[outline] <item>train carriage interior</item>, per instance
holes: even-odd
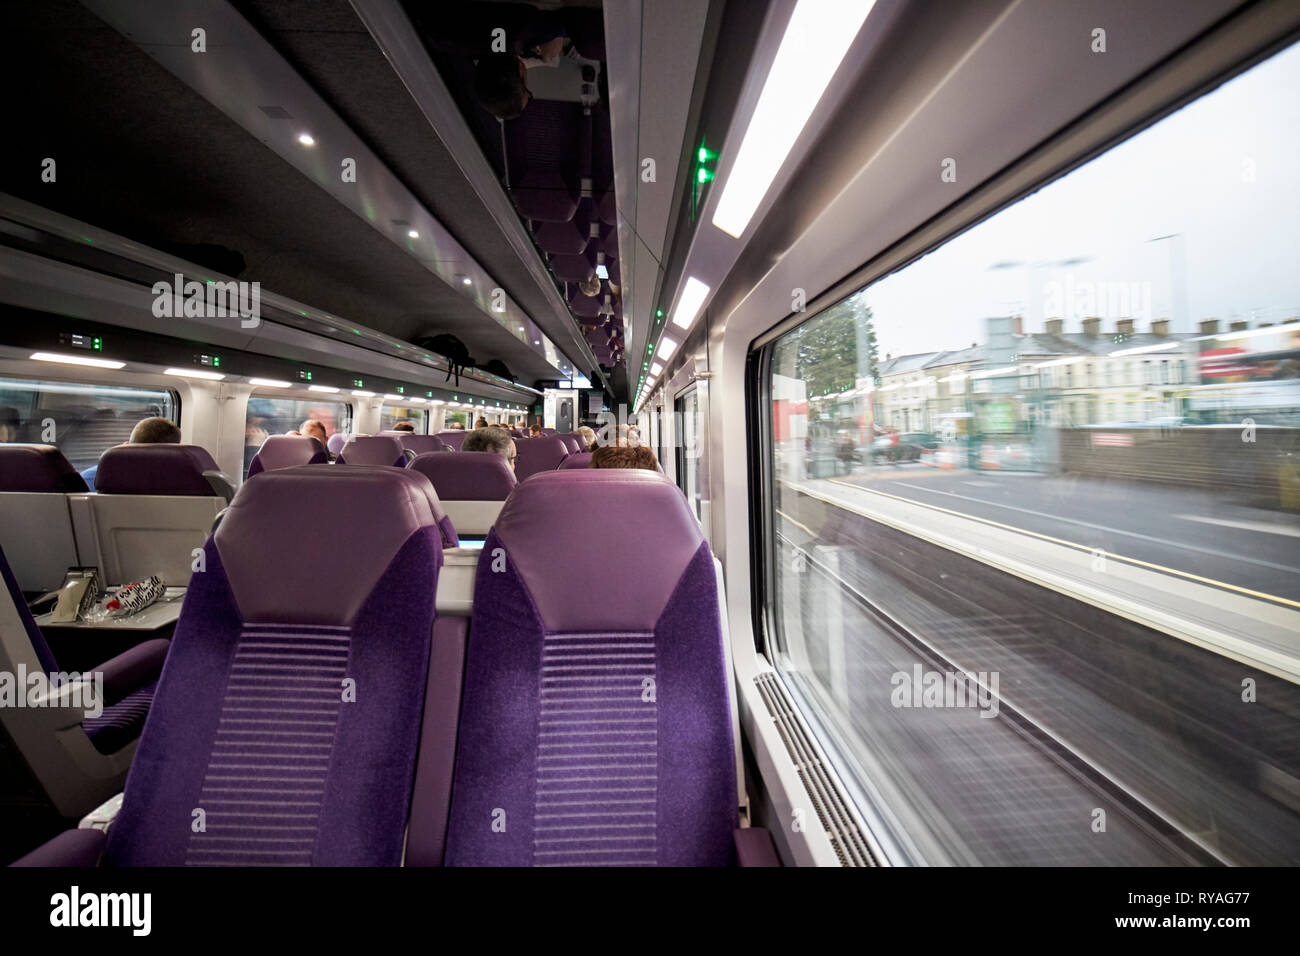
[[[2,0],[0,217],[0,864],[28,867],[1289,867],[1300,863],[1300,10],[1295,0],[168,0]]]

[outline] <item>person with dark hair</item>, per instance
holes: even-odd
[[[464,430],[464,424],[458,421],[455,421],[449,426],[451,430]]]
[[[487,427],[489,422],[483,417],[479,417],[475,423],[475,429]]]
[[[180,428],[171,420],[160,417],[145,418],[136,424],[132,431],[127,444],[172,443],[182,443],[182,434]],[[81,475],[89,487],[93,488],[98,466],[97,463],[82,471]]]
[[[9,443],[18,441],[21,422],[18,410],[11,406],[2,406],[0,410],[0,443]]]
[[[539,423],[535,422],[530,425],[529,430],[530,437],[536,438],[542,436],[542,427]]]
[[[416,431],[413,423],[409,421],[400,421],[394,424],[392,431],[396,431],[409,432],[413,433]]]
[[[485,452],[498,454],[504,457],[511,468],[515,468],[517,453],[515,443],[506,431],[494,426],[486,426],[474,430],[465,438],[461,446],[462,452]]]
[[[657,459],[653,452],[646,446],[620,446],[611,445],[596,448],[592,455],[590,468],[620,468],[641,469],[659,471]]]
[[[479,59],[475,68],[475,94],[480,104],[491,114],[501,120],[514,119],[522,113],[533,97],[526,84],[526,67],[522,59],[510,53],[490,53]]]

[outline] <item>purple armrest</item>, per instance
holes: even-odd
[[[743,867],[781,867],[782,865],[769,830],[758,826],[734,830],[734,837],[738,866]]]
[[[99,864],[106,842],[107,834],[101,830],[89,829],[76,829],[65,831],[11,864],[12,867],[94,867]]]
[[[115,703],[146,684],[158,678],[170,644],[168,639],[152,639],[135,646],[98,666],[95,670],[103,674],[106,704]]]

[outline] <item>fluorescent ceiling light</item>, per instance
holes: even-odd
[[[660,359],[669,360],[677,347],[677,342],[674,340],[665,336],[661,341],[656,353]]]
[[[416,403],[425,403],[426,399],[422,397],[408,397],[405,401]]]
[[[31,354],[30,359],[39,361],[101,368],[112,369],[122,369],[126,364],[122,362],[85,356],[41,352]]]
[[[408,230],[407,234],[410,238],[414,239],[418,239],[420,234],[416,229],[413,228]]]
[[[1176,342],[1170,342],[1155,345],[1135,347],[1113,351],[1107,354],[1110,356],[1120,356],[1162,352],[1174,350],[1179,348],[1180,343]]]
[[[366,390],[355,389],[351,391],[352,396],[365,397],[375,397],[376,393],[372,391]]]
[[[439,405],[446,404],[444,400],[434,399],[430,399],[428,404],[435,405]]]
[[[711,222],[737,239],[743,234],[875,2],[872,0],[800,0],[793,12],[726,181]]]
[[[290,388],[293,383],[286,381],[254,377],[249,379],[249,383],[254,386],[276,388]]]
[[[297,138],[299,143],[305,146],[310,147],[315,145],[315,139],[308,133],[303,131]]]
[[[224,380],[226,374],[197,369],[175,368],[169,368],[164,371],[164,374],[173,376],[218,381]]]
[[[653,362],[650,368],[651,377],[657,377],[663,369],[663,365],[658,362]]]
[[[405,400],[405,396],[402,395],[389,393],[383,396],[385,400],[390,401],[400,402]]]
[[[699,314],[704,301],[710,291],[710,287],[692,276],[687,279],[672,318],[673,324],[684,329],[689,329]]]
[[[308,391],[324,393],[337,393],[341,390],[337,387],[323,385],[310,385]]]
[[[472,284],[472,279],[465,275],[462,279],[462,285],[468,286]]]

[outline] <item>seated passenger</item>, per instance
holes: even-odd
[[[398,421],[392,428],[393,431],[407,432],[414,433],[415,429],[414,424],[408,421]]]
[[[158,417],[151,417],[138,422],[132,431],[127,444],[170,443],[180,444],[182,440],[181,429],[169,419]],[[94,488],[94,482],[98,467],[98,462],[80,473],[89,488]]]
[[[486,419],[481,417],[476,420],[475,425],[475,429],[486,427],[489,425]]]
[[[536,438],[537,437],[542,437],[542,426],[538,423],[534,422],[529,428],[530,437]]]
[[[583,445],[583,450],[588,451],[594,451],[597,445],[597,437],[595,431],[590,427],[585,425],[577,427],[576,432]]]
[[[326,450],[329,460],[333,462],[336,456],[328,452],[328,438],[326,426],[320,420],[308,419],[301,424],[298,432],[303,436],[316,438]]]
[[[18,441],[20,429],[20,417],[17,409],[10,406],[0,407],[0,443],[9,443]]]
[[[464,425],[460,422],[453,422],[450,426],[450,430],[464,430]]]
[[[642,445],[639,428],[636,426],[630,426],[627,431],[627,444],[634,447]]]
[[[464,439],[460,451],[465,452],[486,452],[499,454],[506,458],[510,468],[515,469],[517,455],[514,441],[505,430],[491,426],[476,429]]]
[[[649,448],[644,446],[605,446],[596,448],[593,452],[590,464],[590,468],[628,468],[658,471],[657,458]]]

